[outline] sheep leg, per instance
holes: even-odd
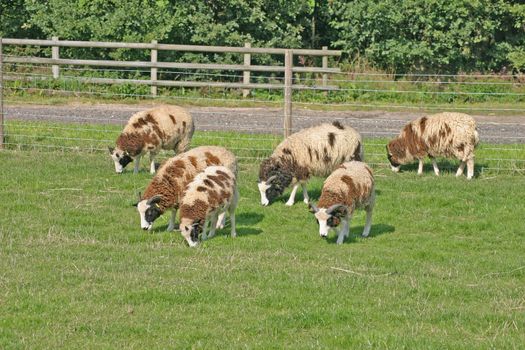
[[[177,209],[172,209],[172,214],[170,218],[169,225],[168,223],[167,231],[173,231],[175,228],[175,224]]]
[[[307,191],[306,184],[302,183],[304,184],[301,184],[304,199],[303,202],[307,204],[309,203],[309,197]]]
[[[236,234],[236,230],[235,211],[238,203],[239,195],[238,190],[236,187],[234,194],[233,199],[228,209],[229,211],[230,220],[231,232],[231,237],[236,237],[237,233]]]
[[[224,211],[219,215],[218,220],[216,226],[217,229],[223,229],[225,225],[226,217],[226,211]]]
[[[208,218],[206,218],[203,227],[202,235],[201,236],[202,240],[206,240],[208,238],[207,235]]]
[[[460,165],[456,173],[456,177],[461,176],[463,174],[464,168],[466,163],[463,161],[461,161]]]
[[[432,163],[434,171],[436,176],[439,176],[440,172],[436,162],[435,158],[432,158]]]
[[[154,174],[155,172],[155,161],[154,163],[155,154],[151,153],[150,154],[150,174]]]
[[[345,236],[348,237],[349,235],[349,219],[348,217],[344,219],[343,218],[343,223],[338,233],[338,238],[336,243],[339,245],[343,243]]]
[[[292,206],[294,204],[295,198],[296,193],[299,186],[299,184],[295,184],[293,188],[289,198],[285,205],[290,206]]]
[[[370,206],[365,207],[366,213],[366,221],[364,229],[362,235],[362,237],[368,237],[368,236],[370,232],[372,222],[373,204],[369,205]]]
[[[420,175],[422,175],[423,171],[423,159],[419,159],[418,170],[417,174]]]
[[[215,213],[211,215],[210,229],[208,237],[209,238],[213,237],[215,235],[217,223],[218,221],[218,213]]]
[[[472,178],[474,174],[474,159],[469,159],[466,164],[467,166],[467,178],[468,180],[472,179]]]
[[[139,171],[140,161],[141,157],[139,154],[135,159],[134,170],[134,174],[137,174]]]

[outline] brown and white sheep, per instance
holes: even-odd
[[[180,228],[182,236],[185,238],[190,247],[197,245],[199,233],[202,233],[202,240],[214,236],[216,227],[218,222],[219,214],[229,212],[231,227],[231,236],[236,237],[235,216],[235,211],[239,197],[236,181],[236,176],[231,170],[223,166],[213,166],[205,168],[204,172],[199,173],[188,186],[180,204]],[[210,226],[209,236],[206,236],[206,229],[209,222]]]
[[[461,162],[455,176],[461,176],[466,163],[467,167],[467,179],[471,179],[474,174],[474,150],[479,142],[479,136],[476,127],[476,122],[470,115],[459,113],[445,112],[416,119],[405,126],[398,137],[388,143],[387,148],[387,155],[393,171],[398,172],[401,165],[417,160],[419,161],[418,170],[419,176],[423,171],[423,160],[427,155],[431,158],[435,174],[439,176],[439,171],[435,157],[458,158]]]
[[[117,139],[115,147],[108,147],[110,155],[114,162],[116,172],[121,174],[126,165],[135,160],[134,174],[138,172],[141,157],[149,152],[150,156],[150,173],[155,173],[155,168],[154,157],[158,154],[161,149],[170,150],[174,150],[175,154],[180,154],[188,149],[194,130],[194,124],[191,115],[184,109],[180,107],[166,105],[157,107],[149,110],[138,112],[131,117],[124,129]]]
[[[360,133],[348,126],[344,126],[337,121],[330,124],[326,123],[300,131],[288,137],[278,145],[271,156],[263,161],[260,166],[258,185],[261,197],[261,204],[266,205],[283,193],[284,189],[291,184],[294,186],[286,205],[290,206],[294,204],[297,189],[301,184],[304,197],[304,202],[308,203],[309,199],[305,185],[311,176],[326,176],[339,165],[350,160],[363,160],[363,148]]]
[[[220,165],[229,168],[235,175],[237,172],[237,162],[235,156],[229,151],[224,148],[216,146],[202,146],[190,150],[184,153],[170,159],[163,163],[157,174],[153,178],[142,196],[139,195],[139,201],[136,205],[140,216],[141,228],[145,230],[151,229],[153,222],[167,210],[172,209],[172,215],[168,227],[168,231],[174,230],[175,226],[176,213],[187,186],[194,178],[197,174],[203,171],[210,166]],[[222,220],[218,223],[222,226]]]
[[[322,190],[321,196],[317,206],[312,203],[309,206],[311,211],[315,216],[319,224],[319,233],[322,238],[326,238],[330,229],[334,229],[342,223],[343,224],[338,233],[337,244],[342,244],[345,237],[349,237],[349,227],[351,219],[355,209],[362,208],[366,209],[366,223],[362,234],[363,238],[368,236],[371,228],[372,214],[375,201],[374,179],[372,171],[365,163],[357,161],[351,161],[343,164],[330,175],[325,181]]]

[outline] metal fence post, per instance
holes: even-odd
[[[158,50],[156,49],[152,49],[151,52],[151,63],[157,63],[158,55]],[[154,69],[152,66],[150,76],[152,83],[156,82],[157,80],[157,70],[156,66]],[[157,96],[157,86],[152,84],[151,87],[151,95],[153,96]],[[158,42],[156,41],[158,40],[152,40],[151,43],[152,44],[156,46]]]
[[[293,73],[293,52],[290,48],[285,51],[285,73],[284,96],[284,136],[287,137],[291,135],[292,125],[292,95]]]
[[[243,84],[249,84],[250,82],[250,71],[243,71]],[[251,64],[251,54],[245,52],[244,57],[244,65],[246,66],[250,66]],[[242,91],[243,97],[247,97],[250,93],[250,89],[243,89]],[[245,43],[245,48],[251,48],[251,43]]]
[[[58,79],[59,77],[59,65],[52,65],[52,74],[54,79]],[[52,59],[59,59],[59,47],[57,46],[52,46]],[[59,40],[57,36],[53,36],[52,39],[55,42]]]
[[[3,102],[3,52],[2,39],[0,36],[0,149],[4,149],[4,123]]]

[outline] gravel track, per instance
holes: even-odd
[[[46,105],[20,105],[4,106],[5,121],[16,120],[47,121],[85,123],[118,124],[123,125],[134,112],[153,107],[150,105],[136,105],[102,104],[94,105],[76,104],[58,106]],[[359,111],[315,111],[296,108],[293,112],[293,131],[297,130],[326,121],[340,120],[344,124],[350,125],[357,129],[365,138],[376,137],[391,137],[398,134],[404,124],[408,121],[424,115],[426,113],[412,112]],[[237,108],[215,107],[188,107],[195,120],[197,130],[218,131],[239,131],[249,133],[263,133],[282,134],[283,130],[282,108]],[[473,115],[478,123],[480,137],[483,142],[498,143],[525,143],[525,110],[522,116],[493,116]]]

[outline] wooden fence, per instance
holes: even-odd
[[[284,136],[290,135],[292,126],[291,120],[292,112],[292,91],[300,89],[311,89],[312,87],[293,83],[293,73],[316,73],[322,75],[321,85],[313,87],[321,90],[332,90],[336,88],[327,84],[327,75],[341,72],[339,68],[328,68],[328,56],[341,56],[341,51],[329,50],[325,47],[321,50],[272,48],[252,48],[249,42],[242,47],[207,46],[187,45],[161,44],[154,40],[150,43],[95,42],[87,41],[72,41],[62,40],[55,37],[50,40],[16,39],[6,38],[0,39],[0,58],[2,45],[27,45],[51,47],[51,58],[19,56],[11,56],[3,57],[3,63],[38,64],[52,65],[52,75],[54,79],[60,79],[60,66],[94,66],[105,67],[150,68],[150,79],[123,79],[84,77],[76,77],[79,81],[95,84],[137,84],[150,86],[152,96],[157,96],[157,87],[210,87],[242,89],[244,98],[248,95],[251,89],[284,89]],[[60,47],[130,49],[150,50],[150,61],[131,61],[68,59],[60,58]],[[243,77],[242,82],[215,82],[158,80],[158,68],[202,70],[243,71]],[[243,64],[213,64],[173,62],[158,62],[158,50],[186,52],[225,53],[237,53],[243,55]],[[250,72],[275,72],[284,73],[284,83],[252,83],[250,79]],[[256,54],[284,55],[284,65],[251,65],[251,57]],[[293,66],[294,56],[322,56],[322,67],[307,67]],[[3,80],[16,80],[20,78],[6,75]],[[0,72],[2,67],[2,60],[0,60]],[[2,112],[0,107],[0,118],[2,118]]]

